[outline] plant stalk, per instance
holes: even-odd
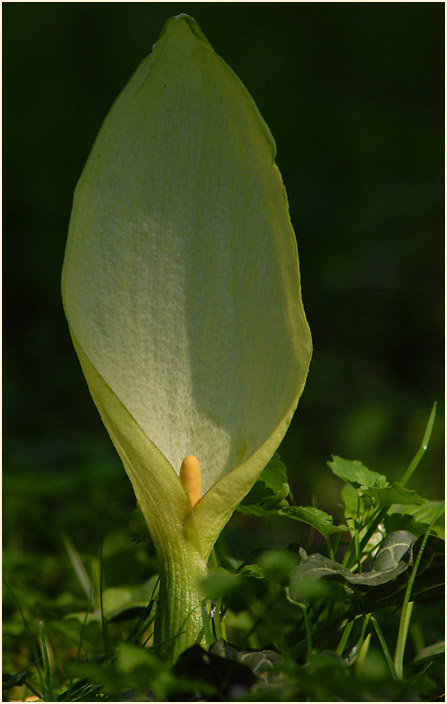
[[[155,655],[172,665],[183,651],[196,643],[205,645],[205,635],[202,611],[203,594],[200,589],[200,583],[207,573],[207,567],[197,547],[183,535],[175,544],[163,545],[162,549],[158,549],[160,583],[154,636]]]

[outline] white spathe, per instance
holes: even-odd
[[[196,454],[202,467],[202,495],[217,481],[247,459],[281,426],[279,444],[304,386],[311,354],[310,334],[302,306],[296,244],[282,180],[275,164],[275,143],[250,96],[235,74],[214,52],[192,19],[183,15],[168,22],[151,55],[143,61],[111,109],[98,136],[76,190],[63,271],[63,300],[72,334],[88,360],[148,438],[161,451],[177,473],[186,454]]]

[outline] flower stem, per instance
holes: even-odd
[[[183,651],[196,643],[205,644],[205,636],[202,609],[203,596],[200,590],[200,581],[207,575],[207,567],[199,551],[187,538],[181,538],[174,544],[164,545],[162,551],[158,551],[160,570],[160,583],[157,612],[155,623],[155,654],[170,664],[174,662]]]

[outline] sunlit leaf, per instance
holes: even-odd
[[[427,501],[419,495],[416,491],[406,489],[398,482],[393,482],[392,485],[382,488],[370,487],[367,491],[361,493],[366,493],[373,498],[376,504],[380,507],[385,507],[393,504],[414,505],[419,505],[423,504]]]
[[[289,506],[280,510],[278,514],[307,524],[311,526],[324,536],[328,537],[333,534],[346,531],[349,529],[344,525],[333,526],[333,517],[325,512],[315,507],[309,507]]]
[[[333,473],[344,481],[349,482],[356,487],[375,488],[385,488],[388,484],[386,477],[370,470],[359,461],[355,460],[347,460],[334,455],[332,462],[328,462],[328,465],[331,469]]]

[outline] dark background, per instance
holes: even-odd
[[[314,353],[306,388],[281,451],[297,502],[306,505],[315,496],[319,507],[336,512],[340,485],[325,465],[332,452],[363,463],[398,480],[419,446],[433,401],[439,401],[438,416],[429,449],[411,486],[431,498],[441,498],[443,477],[444,195],[444,3],[9,3],[3,5],[4,214],[4,504],[6,556],[30,551],[46,555],[60,548],[59,533],[66,529],[80,550],[96,551],[104,531],[125,530],[133,503],[132,490],[94,407],[71,344],[61,305],[60,277],[73,191],[94,139],[110,105],[157,38],[166,18],[184,11],[194,16],[216,51],[228,62],[249,89],[277,142],[277,160],[286,186],[299,247],[304,303],[313,336]],[[226,534],[237,550],[287,542],[280,531],[254,519],[234,518]]]

